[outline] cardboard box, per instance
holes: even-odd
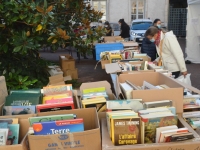
[[[147,70],[133,71],[122,71],[120,67],[119,68],[119,64],[124,64],[120,62],[121,63],[117,63],[105,64],[105,70],[107,74],[119,73],[128,74],[134,73],[137,72],[155,72],[152,70]],[[128,63],[134,65],[138,64],[142,64],[143,62],[144,61],[139,62],[139,61],[135,62],[130,62]]]
[[[191,127],[188,127],[186,122],[180,117],[179,118],[178,126],[181,127],[186,127],[190,130],[189,131],[193,133],[196,138],[195,139],[182,142],[161,143],[147,144],[126,145],[124,146],[114,146],[111,140],[110,139],[107,128],[106,120],[105,118],[101,120],[101,124],[102,142],[102,150],[198,150],[200,147],[200,141],[199,137],[194,131]],[[101,115],[103,115],[102,113]]]
[[[66,81],[72,80],[71,76],[62,77],[64,76],[61,74],[60,74],[53,76],[49,77],[49,85],[61,85],[65,84],[65,80]]]
[[[28,135],[30,150],[51,150],[49,149],[58,150],[65,150],[63,149],[72,150],[70,149],[77,150],[101,150],[101,144],[100,127],[97,113],[95,108],[88,108],[86,109],[69,110],[63,111],[50,112],[44,113],[40,113],[36,115],[41,116],[55,115],[62,114],[76,114],[78,119],[79,118],[83,118],[85,131],[68,134],[56,135]]]
[[[124,48],[134,47],[138,47],[140,45],[136,42],[132,41],[127,41],[129,42],[121,42],[124,46]]]
[[[78,79],[78,69],[70,69],[68,70],[63,70],[64,74],[64,76],[71,76],[73,80],[74,79]]]
[[[101,65],[102,69],[105,69],[105,65],[108,64],[110,64],[110,61],[108,60],[101,60]]]
[[[19,120],[20,127],[19,138],[19,143],[21,144],[14,145],[0,146],[0,150],[28,150],[27,137],[27,133],[29,129],[30,125],[28,119],[30,117],[32,117],[36,115],[34,114],[30,114],[28,115],[18,115],[14,116],[15,117],[20,119]],[[5,118],[13,118],[13,117],[13,116],[1,116],[0,119]]]
[[[182,113],[183,111],[183,103],[181,106],[181,101],[183,101],[183,96],[184,90],[182,85],[177,82],[176,82],[171,78],[164,75],[160,73],[154,72],[149,72],[139,73],[140,72],[133,74],[122,74],[118,76],[116,82],[117,87],[116,90],[117,96],[122,95],[124,94],[121,91],[119,82],[120,83],[124,83],[126,79],[127,80],[136,85],[141,86],[143,85],[143,81],[146,81],[154,85],[160,85],[164,84],[171,88],[167,89],[165,89],[159,90],[161,89],[143,90],[133,90],[132,93],[133,99],[141,99],[145,102],[153,101],[166,100],[172,100],[176,109],[177,113]]]
[[[121,39],[121,36],[105,36],[104,38],[104,42],[116,42],[116,40]]]
[[[116,97],[113,93],[111,89],[111,86],[108,81],[101,81],[97,82],[94,82],[82,83],[80,87],[80,91],[82,96],[82,91],[85,89],[93,88],[104,87],[106,88],[106,92],[108,95],[110,100],[116,100]]]
[[[55,65],[56,66],[48,66],[48,71],[51,76],[58,75],[60,74],[63,75],[63,72],[60,67]]]
[[[75,61],[72,56],[67,54],[64,54],[59,56],[60,65],[62,69],[62,70],[71,69],[75,69]],[[65,58],[62,58],[63,57]]]
[[[0,76],[0,105],[4,104],[6,97],[8,94],[6,83],[5,78],[4,76]],[[2,112],[1,110],[0,114]]]

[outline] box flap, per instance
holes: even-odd
[[[130,41],[126,42],[121,42],[124,46],[125,47],[136,47],[140,45],[136,42]]]
[[[64,81],[71,81],[72,79],[70,75],[64,77]]]
[[[80,87],[80,91],[82,94],[83,89],[94,88],[101,87],[105,87],[106,89],[106,91],[108,95],[112,95],[112,92],[110,83],[107,81],[100,81],[98,82],[94,82],[82,83]]]
[[[112,63],[110,64],[105,64],[105,69],[106,73],[110,74],[114,73],[118,73],[122,71],[121,68],[120,68],[118,63]]]

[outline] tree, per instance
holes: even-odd
[[[90,22],[97,22],[101,18],[103,14],[92,9],[90,5],[81,0],[48,0],[48,4],[46,0],[0,0],[0,20],[1,18],[0,27],[0,75],[5,75],[7,83],[9,89],[24,89],[36,87],[41,87],[47,84],[48,80],[48,75],[47,68],[48,62],[39,57],[39,50],[43,44],[50,44],[54,51],[59,47],[73,46],[81,52],[85,52],[90,51],[93,46],[93,42],[97,40],[105,34],[105,29],[101,27],[97,27],[96,29],[92,30],[90,26]]]

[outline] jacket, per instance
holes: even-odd
[[[157,58],[156,57],[157,52],[155,43],[151,42],[148,38],[144,38],[142,44],[141,49],[141,53],[146,53],[151,59],[151,61],[153,61]]]
[[[171,72],[176,72],[178,71],[183,72],[187,71],[187,70],[185,62],[183,53],[181,48],[176,37],[173,33],[172,31],[171,31],[164,34],[162,32],[161,39],[162,41],[163,39],[162,52],[162,61],[164,69],[169,70]],[[156,46],[157,52],[159,56],[156,60],[158,62],[160,58],[160,48]]]
[[[123,38],[130,38],[130,28],[126,23],[122,23],[121,28],[121,34],[118,36],[121,36]]]
[[[107,27],[106,30],[107,31],[106,36],[112,36],[112,27]]]

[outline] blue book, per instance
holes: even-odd
[[[51,121],[47,122],[33,123],[33,124],[32,128],[33,126],[34,134],[37,135],[44,135],[61,134],[76,132],[80,132],[85,130],[84,129],[83,119],[73,119],[71,120],[67,120]]]
[[[0,128],[8,128],[8,122],[1,122],[0,124]]]
[[[8,124],[8,128],[9,128],[8,134],[7,145],[14,145],[18,144],[19,140],[19,124]]]

